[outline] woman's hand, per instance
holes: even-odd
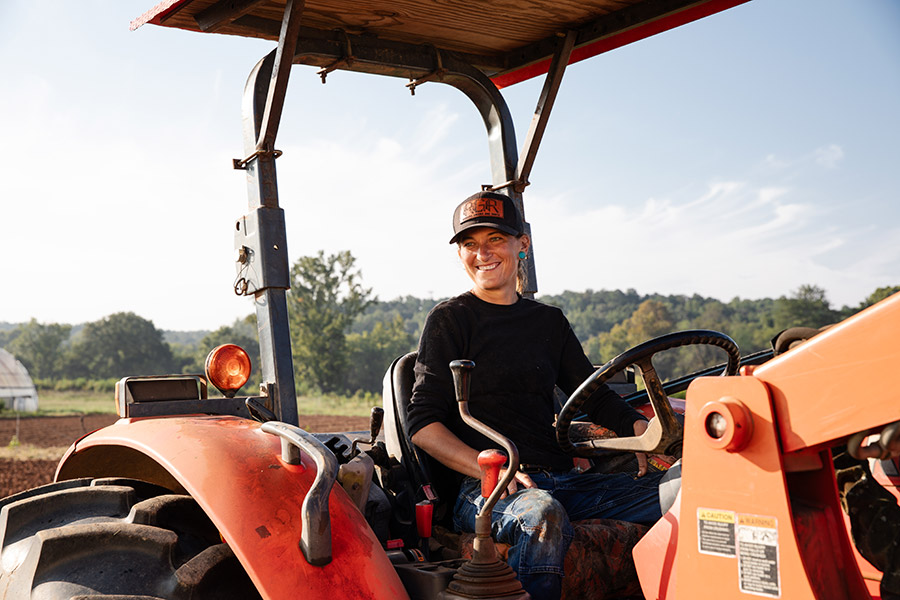
[[[520,489],[531,488],[535,488],[537,487],[528,474],[517,471],[514,477],[510,482],[506,490],[501,494],[500,498],[502,499],[517,492]],[[505,475],[507,470],[501,470],[500,479],[502,479]]]
[[[636,455],[638,463],[638,471],[637,476],[640,477],[644,476],[648,470],[648,459],[646,453],[641,452],[637,452]],[[635,421],[633,425],[635,436],[640,436],[647,430],[647,421],[640,419]]]
[[[446,466],[460,473],[479,479],[481,478],[481,472],[477,460],[478,452],[465,444],[451,432],[441,423],[434,422],[424,427],[414,435],[411,441]],[[518,472],[500,497],[504,498],[523,488],[536,488],[537,486],[527,474]],[[501,481],[506,471],[502,469],[499,475]]]
[[[644,476],[648,471],[649,466],[647,453],[637,452],[636,455],[638,463],[638,471],[637,476],[640,477]],[[633,426],[636,436],[642,435],[647,428],[647,422],[643,420],[639,420],[635,422]],[[652,455],[654,456],[658,456],[667,464],[673,464],[676,460],[674,457],[665,455]]]

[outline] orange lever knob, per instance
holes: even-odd
[[[498,449],[488,449],[479,453],[477,460],[482,473],[481,482],[481,495],[486,498],[489,497],[496,487],[499,479],[500,470],[505,463],[507,459],[506,455]]]

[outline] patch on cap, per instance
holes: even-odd
[[[504,220],[504,204],[501,199],[489,198],[473,198],[464,204],[460,213],[460,222],[461,224],[473,219],[480,218],[490,218]]]

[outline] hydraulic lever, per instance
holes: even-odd
[[[358,444],[363,444],[371,446],[375,445],[383,423],[384,415],[384,410],[380,407],[373,407],[371,410],[369,423],[370,429],[370,436],[368,440],[360,438],[355,439],[351,445],[351,457],[355,457],[359,453]]]

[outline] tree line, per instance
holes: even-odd
[[[427,313],[441,299],[422,299],[409,296],[381,302],[364,283],[351,253],[319,254],[298,259],[291,267],[291,289],[287,296],[297,391],[301,394],[328,394],[380,393],[383,375],[393,359],[414,349]],[[576,292],[539,296],[539,300],[562,308],[590,358],[598,365],[642,341],[673,331],[688,329],[714,329],[733,337],[744,354],[767,348],[776,334],[792,326],[820,327],[837,322],[900,290],[900,286],[879,287],[856,306],[832,307],[823,289],[806,283],[786,296],[753,300],[735,298],[728,302],[700,296],[641,294],[632,289]],[[57,387],[78,382],[114,381],[122,376],[174,373],[201,373],[207,352],[221,343],[236,343],[248,351],[255,366],[260,364],[255,314],[213,331],[190,335],[184,332],[162,332],[149,320],[127,311],[76,327],[67,324],[30,322],[0,330],[0,343],[26,366],[39,385]],[[692,348],[671,353],[656,366],[664,377],[685,374],[723,360],[716,349]],[[257,369],[243,393],[257,393],[259,381]]]

